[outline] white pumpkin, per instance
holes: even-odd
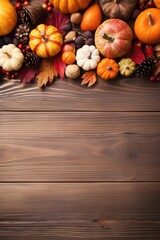
[[[0,49],[0,66],[6,71],[11,72],[9,71],[19,70],[21,68],[24,61],[24,56],[20,49],[18,48],[13,44],[7,44],[9,45],[5,45],[1,48]]]
[[[88,46],[90,45],[84,45],[83,47],[78,49],[76,54],[76,58],[77,64],[78,66],[83,68],[86,71],[93,69],[95,69],[96,68],[98,63],[100,60],[100,55],[98,50],[94,45]]]

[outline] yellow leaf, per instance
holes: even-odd
[[[86,72],[84,75],[83,73],[82,80],[83,78],[81,85],[88,84],[88,87],[90,87],[94,85],[97,81],[97,76],[95,71],[90,71]]]
[[[41,88],[42,86],[46,86],[48,82],[49,83],[51,84],[53,82],[54,78],[55,77],[57,76],[57,72],[55,70],[53,66],[53,58],[46,58],[48,59],[43,59],[41,63],[39,73],[36,78],[37,78],[38,88]]]

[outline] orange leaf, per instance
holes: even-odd
[[[88,87],[92,86],[96,83],[97,79],[97,76],[95,71],[90,71],[86,72],[84,75],[83,73],[82,80],[83,78],[81,85],[88,84]]]
[[[55,70],[53,66],[53,58],[46,58],[48,59],[43,59],[41,63],[39,73],[36,78],[37,78],[38,82],[38,88],[41,88],[42,86],[46,86],[48,82],[50,85],[53,81],[54,77],[58,76],[57,75],[57,72]]]

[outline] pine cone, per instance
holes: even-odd
[[[40,58],[33,52],[29,52],[25,55],[24,62],[25,66],[30,67],[37,67],[38,66],[40,62]]]
[[[22,23],[24,24],[25,23],[29,23],[27,24],[32,25],[32,22],[31,15],[27,8],[26,7],[22,7],[22,10],[20,12],[20,18]]]
[[[135,73],[137,77],[146,77],[151,76],[152,72],[153,72],[154,68],[156,62],[154,58],[148,58],[144,60],[141,63],[136,66],[136,70]]]
[[[17,26],[15,32],[15,34],[14,34],[16,38],[18,41],[19,42],[27,43],[29,39],[29,34],[31,30],[30,26],[28,25],[30,24],[21,24]]]

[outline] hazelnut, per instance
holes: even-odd
[[[79,77],[80,73],[80,68],[75,64],[71,64],[67,66],[65,70],[65,74],[67,78],[69,78],[74,79]]]

